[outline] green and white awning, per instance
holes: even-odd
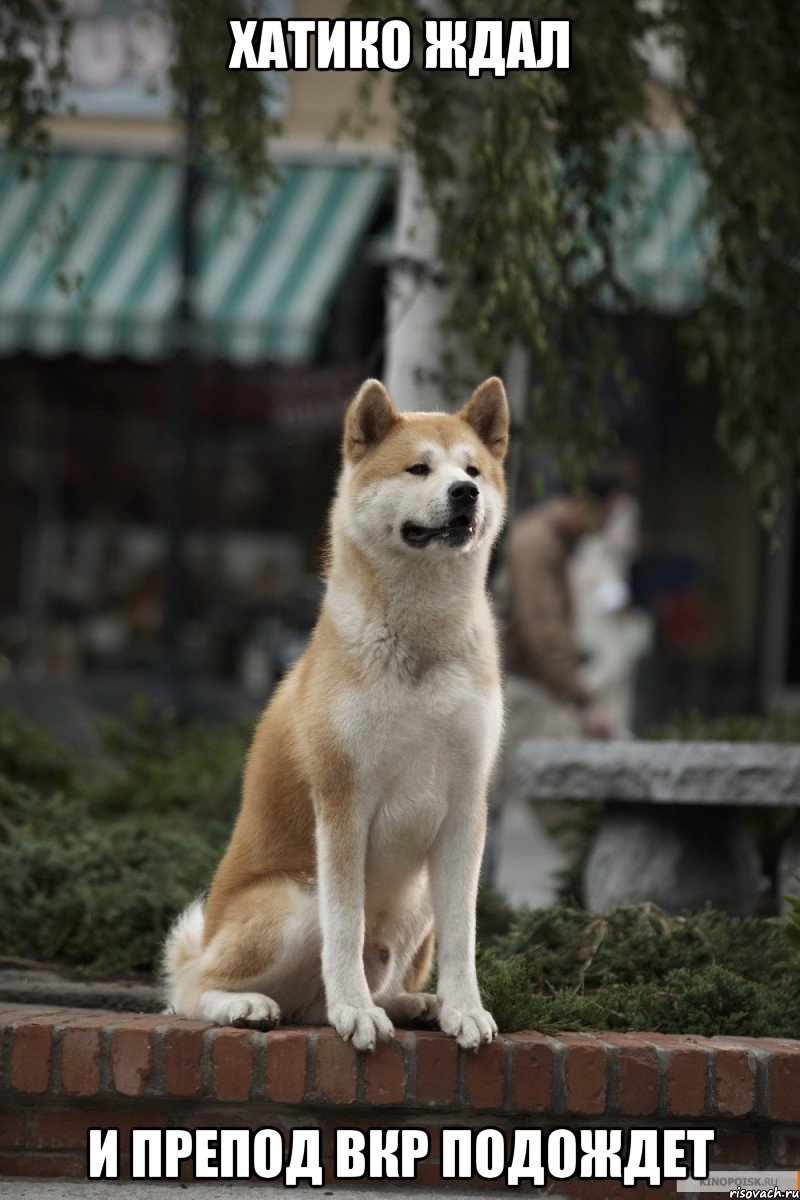
[[[704,181],[695,152],[685,134],[677,132],[671,134],[630,139],[621,149],[620,176],[633,180],[630,207],[616,207],[614,216],[617,259],[620,276],[637,302],[658,312],[676,314],[690,310],[702,302],[709,259],[714,249],[713,231],[703,221]]]
[[[0,356],[23,350],[50,356],[73,351],[91,357],[157,358],[170,352],[176,298],[180,177],[176,165],[154,159],[59,152],[52,155],[42,176],[23,182],[11,157],[0,156]],[[368,229],[387,186],[388,170],[382,166],[298,162],[282,168],[281,179],[258,210],[219,182],[207,185],[199,211],[200,263],[197,294],[200,351],[244,364],[268,359],[286,363],[308,361],[317,350],[331,302]],[[637,303],[672,315],[701,303],[711,240],[698,221],[704,185],[691,147],[684,136],[630,140],[621,151],[620,172],[633,171],[636,199],[630,208],[617,207],[614,215],[620,272]]]
[[[177,166],[150,158],[54,153],[41,177],[23,182],[11,157],[0,158],[0,355],[22,350],[51,355],[73,351],[90,357],[158,358],[170,350],[176,297],[180,179]],[[294,163],[282,169],[280,181],[257,209],[230,188],[214,182],[205,188],[198,216],[200,243],[197,303],[201,352],[245,363],[268,359],[289,363],[307,361],[316,351],[331,301],[368,228],[387,185],[386,167],[334,163]]]

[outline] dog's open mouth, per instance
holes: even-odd
[[[457,546],[462,545],[472,537],[476,530],[476,523],[474,515],[461,514],[450,519],[445,525],[436,527],[428,527],[419,525],[412,522],[407,522],[402,526],[401,533],[404,540],[408,545],[415,547],[423,547],[433,541],[437,541]]]

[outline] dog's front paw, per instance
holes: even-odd
[[[392,1023],[385,1011],[381,1007],[373,1006],[356,1007],[344,1004],[335,1004],[328,1007],[328,1018],[330,1023],[345,1041],[350,1041],[357,1050],[368,1051],[374,1050],[377,1041],[387,1042],[395,1035]]]
[[[200,1013],[204,1019],[219,1025],[231,1025],[264,1029],[272,1028],[279,1023],[281,1013],[278,1004],[269,997],[260,993],[240,993],[217,990],[204,992],[200,999]]]
[[[462,1007],[444,1002],[441,1006],[439,1013],[439,1025],[443,1032],[455,1037],[459,1046],[467,1050],[476,1050],[482,1042],[490,1042],[497,1033],[497,1025],[489,1012],[480,1007]]]
[[[386,1002],[386,1010],[393,1021],[399,1024],[411,1022],[433,1022],[437,1019],[439,1012],[439,1002],[437,997],[430,993],[400,993]]]

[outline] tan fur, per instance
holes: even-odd
[[[197,909],[168,940],[165,962],[173,1007],[189,1016],[209,1015],[216,1020],[275,1020],[277,1004],[266,1010],[256,1001],[266,991],[288,1015],[322,1020],[326,1008],[318,966],[321,940],[316,913],[320,846],[326,855],[326,870],[350,894],[355,844],[365,844],[367,856],[362,946],[364,972],[373,997],[384,989],[420,994],[431,968],[434,940],[424,856],[389,886],[386,867],[371,873],[370,862],[403,814],[391,808],[376,810],[367,829],[360,792],[370,752],[401,726],[382,727],[383,707],[375,698],[386,694],[388,712],[398,689],[411,698],[439,678],[471,680],[493,698],[499,693],[499,669],[494,632],[485,599],[483,578],[505,497],[502,463],[507,441],[507,412],[500,382],[488,380],[459,415],[398,413],[377,381],[368,381],[347,414],[343,446],[344,468],[331,515],[326,601],[306,652],[280,685],[257,726],[246,763],[240,812],[228,847],[214,877],[204,910]],[[493,505],[493,528],[474,556],[474,566],[458,559],[459,551],[406,552],[410,573],[418,572],[418,593],[404,594],[405,574],[387,573],[382,557],[358,531],[360,505],[374,525],[370,497],[386,484],[414,496],[407,470],[428,443],[443,455],[468,454]],[[487,766],[476,775],[477,805],[465,846],[479,860],[483,839]],[[435,998],[387,994],[387,1010],[395,1017],[434,1014]],[[375,705],[374,727],[365,726],[354,743],[349,731],[350,707],[361,693]],[[368,1047],[369,1037],[356,1022],[352,1040]],[[362,638],[363,619],[349,613],[352,606],[375,624]],[[243,993],[242,1004],[225,1005],[228,992]],[[447,574],[470,583],[446,586]]]
[[[435,931],[431,930],[420,944],[414,956],[403,981],[406,993],[422,992],[430,975],[433,963],[435,944]]]

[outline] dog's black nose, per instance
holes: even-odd
[[[451,484],[448,490],[448,494],[452,507],[462,511],[467,510],[475,505],[479,494],[479,489],[473,482],[466,480]]]

